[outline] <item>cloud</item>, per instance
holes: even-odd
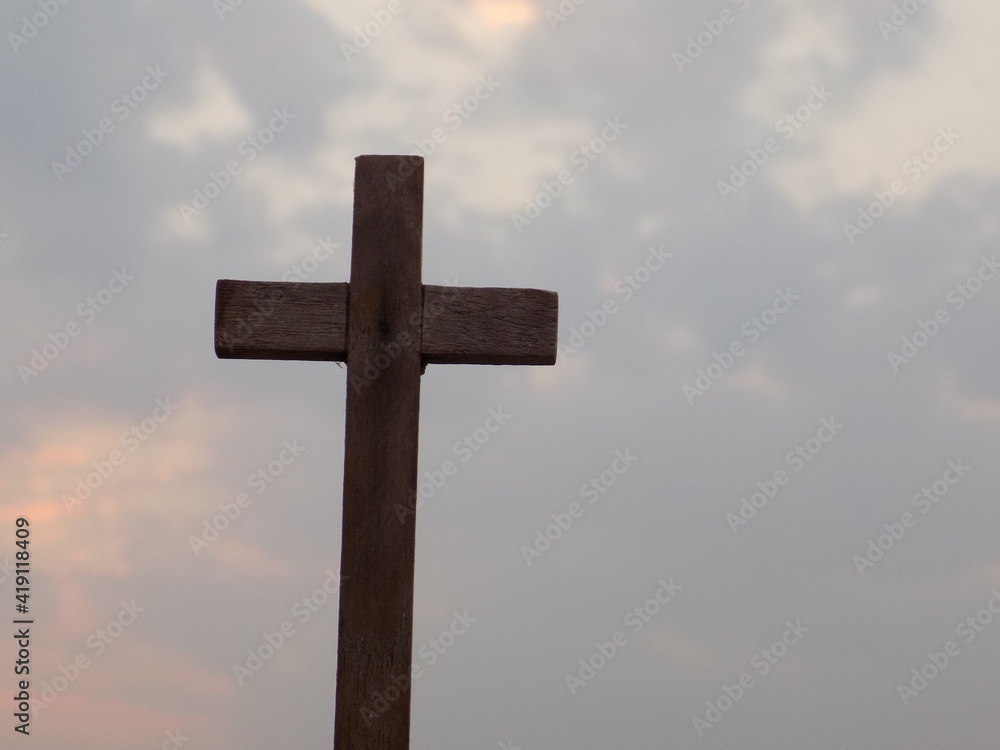
[[[793,392],[790,386],[778,378],[767,368],[755,363],[749,363],[736,370],[725,379],[726,386],[754,396],[758,396],[773,400],[786,400],[790,398]]]
[[[963,392],[956,383],[954,376],[946,378],[941,384],[939,391],[939,400],[941,405],[951,414],[966,423],[1000,423],[1000,398],[978,397]]]
[[[240,576],[256,580],[282,578],[293,572],[288,562],[269,553],[266,548],[249,543],[230,535],[220,538],[200,554],[203,559],[210,559],[214,564]]]
[[[1000,84],[1000,48],[995,44],[994,31],[1000,23],[1000,7],[983,4],[977,0],[958,0],[954,3],[925,5],[918,13],[939,16],[937,24],[925,25],[917,17],[886,41],[873,23],[870,35],[872,44],[901,47],[907,39],[915,40],[913,64],[877,69],[869,78],[858,79],[853,90],[836,90],[834,101],[807,126],[816,148],[782,159],[769,174],[787,198],[801,209],[810,210],[822,203],[856,195],[868,198],[871,190],[885,190],[893,180],[902,179],[908,190],[903,201],[914,210],[921,199],[959,174],[993,178],[1000,169],[1000,142],[994,137],[1000,126],[1000,109],[993,94]],[[929,153],[942,128],[960,136],[948,151],[938,156]],[[798,88],[805,93],[809,85],[822,83],[833,71],[810,66],[808,78],[799,77]],[[905,174],[905,166],[915,156],[920,157],[926,151],[933,162],[928,169]],[[764,120],[768,109],[775,120],[784,108],[759,106],[755,109]],[[762,81],[772,81],[772,70],[762,70]]]
[[[306,162],[263,162],[255,167],[250,181],[264,199],[268,218],[279,224],[322,204],[350,205],[354,155],[366,153],[413,153],[429,156],[428,141],[433,148],[433,166],[426,178],[447,190],[451,221],[464,211],[504,214],[521,207],[522,198],[538,193],[538,183],[561,169],[572,148],[592,138],[594,125],[576,117],[546,117],[488,126],[476,112],[492,108],[494,116],[513,107],[516,94],[500,71],[513,60],[532,25],[542,14],[537,6],[525,0],[478,0],[472,3],[430,2],[419,6],[402,3],[397,15],[379,8],[363,12],[332,0],[307,0],[306,5],[324,18],[347,45],[355,46],[348,63],[359,72],[374,72],[373,84],[347,92],[327,108],[325,138]],[[499,81],[496,90],[489,91],[482,84],[483,79]],[[440,128],[446,140],[433,144],[433,133]]]
[[[147,133],[153,141],[181,151],[189,155],[195,154],[207,142],[223,140],[244,135],[251,127],[253,120],[232,83],[212,63],[203,63],[191,83],[191,102],[186,105],[163,109],[150,116],[147,122]]]
[[[199,513],[198,497],[189,495],[179,504],[175,495],[177,484],[199,476],[210,467],[214,453],[211,447],[212,432],[227,421],[193,397],[179,399],[179,409],[148,434],[140,426],[154,423],[147,414],[126,415],[96,414],[90,408],[38,417],[23,440],[23,445],[0,454],[0,474],[4,477],[2,489],[10,501],[0,507],[0,523],[12,524],[15,517],[24,516],[37,528],[45,527],[45,554],[39,557],[39,566],[57,577],[82,574],[119,579],[129,578],[154,558],[171,555],[176,543],[163,538],[161,546],[144,544],[139,555],[133,543],[146,522],[177,518],[177,512],[187,508]],[[122,440],[137,425],[145,439]],[[111,455],[117,450],[121,460],[113,465]]]

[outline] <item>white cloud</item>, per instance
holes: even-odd
[[[742,107],[748,115],[765,123],[773,122],[791,105],[799,103],[799,99],[814,85],[822,84],[832,71],[844,70],[853,54],[847,31],[847,9],[839,5],[807,5],[798,0],[783,0],[785,20],[782,28],[761,51],[758,61],[759,75],[745,91],[742,98]]]
[[[578,118],[555,118],[480,128],[474,110],[456,126],[455,107],[481,93],[475,109],[501,111],[512,106],[503,78],[495,73],[514,57],[528,29],[542,17],[538,7],[523,0],[479,0],[466,4],[439,2],[426,4],[419,9],[407,5],[347,63],[361,70],[366,66],[378,69],[377,86],[338,98],[326,114],[327,138],[308,164],[264,160],[249,171],[248,181],[265,199],[268,217],[277,224],[292,218],[297,212],[327,203],[349,205],[352,199],[353,157],[368,153],[426,153],[424,145],[440,127],[446,139],[436,145],[425,176],[429,188],[447,192],[445,220],[455,222],[465,210],[502,215],[523,208],[523,200],[537,194],[540,182],[563,169],[573,148],[590,141],[601,128]],[[353,44],[356,28],[373,21],[372,10],[360,11],[329,0],[305,0],[306,5],[321,15],[334,28],[341,42]],[[481,82],[491,77],[499,84],[488,93]],[[395,22],[406,15],[407,23]]]
[[[954,377],[949,377],[941,385],[939,391],[939,401],[942,407],[950,414],[967,423],[1000,423],[1000,398],[978,397],[965,393],[956,385]]]
[[[148,133],[153,140],[190,154],[196,152],[205,140],[217,140],[244,134],[252,126],[252,119],[231,83],[213,65],[205,64],[192,82],[192,101],[188,105],[160,111],[148,120]]]
[[[886,302],[890,295],[888,288],[883,285],[873,284],[856,285],[846,290],[844,294],[843,303],[848,310],[857,311],[866,310]]]
[[[697,331],[690,327],[680,323],[671,323],[663,331],[661,340],[667,351],[672,354],[687,353],[691,354],[704,351],[707,345]]]
[[[726,386],[753,395],[775,400],[788,400],[792,394],[792,390],[787,384],[776,377],[766,368],[756,364],[749,364],[729,375],[725,380]]]
[[[884,42],[876,26],[870,32],[881,44],[902,45],[905,35],[925,34],[917,51],[919,58],[911,65],[884,70],[871,80],[864,92],[838,92],[837,101],[807,126],[820,147],[806,154],[783,157],[768,174],[793,202],[806,209],[846,195],[859,194],[867,198],[870,190],[885,190],[893,180],[903,180],[908,194],[900,200],[915,207],[914,197],[923,196],[942,183],[961,173],[994,177],[1000,167],[1000,142],[994,136],[1000,124],[1000,108],[993,93],[1000,84],[1000,49],[995,42],[995,30],[1000,23],[1000,6],[985,5],[977,0],[959,0],[925,7],[919,12],[936,14],[935,23],[918,26],[915,20]],[[951,128],[962,137],[916,182],[903,172],[906,162],[933,145],[939,130]],[[764,67],[762,81],[773,74],[772,68]],[[821,77],[801,84],[822,83]],[[766,107],[757,108],[763,120]]]
[[[535,119],[528,128],[499,125],[477,127],[474,114],[455,128],[443,117],[475,87],[476,77],[470,80],[441,108],[414,114],[410,105],[389,89],[351,98],[331,108],[327,117],[328,135],[325,143],[307,163],[262,158],[246,171],[246,181],[264,197],[269,218],[280,224],[301,211],[325,204],[351,205],[355,155],[366,153],[422,153],[416,141],[430,140],[436,128],[442,132],[425,169],[426,188],[446,193],[446,198],[433,209],[445,212],[445,219],[454,222],[466,211],[502,216],[524,208],[524,201],[539,194],[541,181],[554,178],[561,169],[571,168],[568,160],[572,152],[600,132],[600,124],[567,118]],[[613,152],[599,158],[613,161]],[[412,137],[404,141],[400,134],[410,133]],[[425,123],[416,131],[413,122]],[[487,101],[481,105],[488,108],[493,102]],[[492,96],[502,96],[502,88]]]

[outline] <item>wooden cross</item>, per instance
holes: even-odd
[[[335,741],[336,750],[406,750],[409,744],[415,513],[398,511],[416,509],[420,377],[427,363],[551,365],[556,361],[558,294],[535,289],[461,288],[421,284],[423,178],[423,158],[412,156],[361,156],[356,159],[353,237],[350,283],[286,283],[219,280],[216,291],[215,346],[219,358],[322,360],[347,362],[347,393]],[[376,696],[397,694],[401,696],[379,714],[371,707]]]

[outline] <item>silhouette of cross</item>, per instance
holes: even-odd
[[[422,284],[423,158],[412,156],[361,156],[356,159],[354,213],[350,283],[263,282],[219,280],[216,293],[215,346],[219,358],[324,360],[347,362],[347,394],[335,735],[336,750],[407,750],[409,743],[415,512],[393,512],[400,507],[416,510],[420,377],[427,363],[553,365],[556,359],[558,298],[554,292],[530,289],[444,287]],[[375,697],[398,694],[396,701],[379,701],[380,712],[372,708]]]

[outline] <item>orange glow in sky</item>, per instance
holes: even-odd
[[[532,22],[539,14],[537,7],[532,3],[525,0],[475,0],[475,9],[490,26],[523,26]]]

